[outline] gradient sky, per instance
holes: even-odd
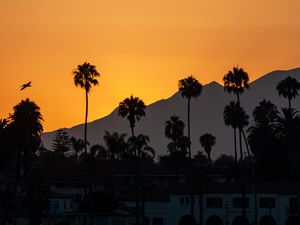
[[[0,46],[1,86],[0,97],[1,103],[0,118],[5,118],[12,111],[12,107],[28,96],[40,106],[45,119],[44,127],[46,131],[78,124],[84,122],[84,91],[74,86],[72,78],[72,70],[85,61],[95,65],[101,74],[100,85],[92,90],[90,97],[90,107],[89,122],[110,113],[124,98],[133,94],[143,99],[146,104],[171,96],[177,89],[178,80],[192,73],[204,84],[214,80],[220,82],[226,72],[236,65],[244,68],[253,80],[266,73],[278,69],[290,69],[300,66],[300,0],[292,0],[162,0],[83,0],[0,0]],[[32,81],[32,88],[19,92],[20,84]]]

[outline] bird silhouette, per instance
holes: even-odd
[[[31,87],[31,81],[22,85],[20,90],[22,91],[23,90],[26,88]]]

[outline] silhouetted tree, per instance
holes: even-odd
[[[145,116],[145,112],[146,106],[142,100],[137,97],[133,97],[133,95],[132,94],[129,98],[125,98],[122,102],[119,103],[118,112],[119,115],[124,118],[125,117],[128,119],[131,132],[133,140],[135,140],[135,135],[134,131],[135,123],[141,119],[141,117]],[[133,143],[133,147],[135,155],[135,162],[136,184],[136,190],[137,194],[136,203],[136,222],[138,225],[139,221],[139,210],[140,212],[139,202],[139,161],[137,149],[135,145],[135,143]],[[143,220],[145,219],[144,215],[144,211],[143,214]]]
[[[40,112],[40,108],[37,104],[27,99],[23,100],[13,108],[13,113],[9,116],[10,122],[9,126],[11,130],[12,129],[16,139],[16,146],[18,150],[18,160],[17,172],[20,173],[20,164],[21,158],[23,158],[24,166],[24,174],[26,177],[29,173],[30,167],[30,162],[31,154],[36,151],[40,143],[40,136],[43,130],[42,121],[43,123],[43,118]]]
[[[298,168],[300,170],[299,165],[300,155],[299,151],[300,145],[300,115],[298,111],[297,111],[293,108],[283,108],[281,113],[279,113],[275,126],[276,132],[276,134],[282,144],[287,151],[288,154],[291,162],[293,166]]]
[[[248,85],[249,79],[248,74],[242,68],[234,67],[232,71],[230,71],[223,77],[224,85],[224,90],[228,92],[229,93],[233,93],[236,95],[237,99],[237,103],[240,104],[240,93],[241,95],[244,91],[244,90],[249,88],[249,83]]]
[[[196,78],[191,75],[186,78],[179,80],[178,87],[182,97],[185,98],[187,98],[188,102],[188,138],[190,143],[189,146],[188,145],[189,153],[189,159],[191,159],[191,148],[190,144],[191,144],[190,131],[190,102],[191,98],[196,98],[201,94],[202,90],[202,85]]]
[[[98,81],[97,78],[101,76],[100,75],[95,66],[90,64],[86,62],[81,65],[78,65],[76,69],[73,71],[74,79],[74,83],[76,87],[80,86],[79,87],[84,89],[85,90],[86,104],[85,118],[84,135],[85,150],[85,154],[87,154],[87,130],[88,110],[88,94],[90,93],[92,86],[94,86],[98,85]]]
[[[141,160],[153,160],[155,156],[155,150],[150,146],[149,145],[150,140],[149,136],[141,134],[137,135],[139,136],[129,138],[128,141],[129,145],[134,152],[133,148],[136,148],[137,152],[137,157]]]
[[[126,134],[115,132],[111,133],[107,131],[105,131],[105,136],[104,134],[103,139],[105,143],[105,148],[107,152],[110,159],[112,160],[119,159],[123,157],[127,158],[126,157],[125,155],[127,154],[126,150],[128,149],[128,145],[125,140]]]
[[[263,100],[255,108],[253,112],[253,116],[254,120],[250,126],[247,131],[249,133],[248,137],[248,141],[251,147],[251,150],[255,157],[260,157],[265,154],[268,155],[273,153],[267,151],[272,145],[275,141],[274,128],[275,130],[275,123],[277,116],[278,112],[276,106],[269,101]]]
[[[66,156],[64,155],[71,150],[71,146],[72,142],[71,141],[68,133],[63,129],[58,129],[55,133],[53,140],[52,147],[53,151],[62,156]]]
[[[232,71],[230,71],[223,77],[224,85],[224,90],[228,92],[229,93],[233,93],[236,95],[237,99],[237,105],[240,106],[240,96],[244,91],[244,90],[249,88],[249,83],[248,85],[249,79],[248,74],[242,68],[234,67]],[[238,127],[239,129],[239,138],[241,166],[242,186],[242,198],[245,199],[245,192],[244,187],[245,187],[243,175],[244,175],[244,171],[242,145],[242,133],[244,136],[245,144],[247,141],[242,128],[242,115],[240,115],[240,119]],[[243,217],[247,216],[246,215],[246,209],[244,203],[243,205]]]
[[[214,135],[213,137],[213,135],[209,133],[206,133],[202,135],[199,140],[201,145],[204,149],[204,150],[207,154],[208,156],[209,164],[211,167],[211,152],[212,146],[214,146],[216,142],[216,139]]]
[[[165,136],[171,140],[171,141],[168,145],[168,150],[176,165],[180,162],[179,161],[186,157],[188,147],[190,144],[188,137],[184,136],[184,129],[185,125],[182,120],[180,120],[178,116],[173,115],[173,116],[169,117],[171,118],[165,122]]]
[[[84,150],[85,146],[84,140],[78,138],[78,139],[75,137],[71,137],[70,139],[71,145],[72,150],[73,148],[74,153],[74,157],[77,162],[78,158],[78,157],[83,150]]]
[[[297,96],[298,96],[298,91],[300,88],[300,83],[297,81],[298,80],[289,76],[283,80],[279,82],[276,88],[278,92],[279,96],[281,96],[282,94],[283,97],[288,99],[288,107],[291,108],[291,100]]]
[[[181,94],[182,98],[187,98],[188,102],[188,141],[189,139],[188,147],[189,159],[191,162],[192,158],[191,149],[190,120],[190,102],[191,98],[196,98],[201,94],[202,90],[202,86],[196,78],[191,75],[186,78],[179,80],[178,85],[179,91]],[[194,206],[193,191],[191,191],[191,215],[194,216]],[[191,179],[191,183],[193,183],[192,178],[193,169],[191,168],[190,167]],[[190,166],[192,167],[192,163]]]
[[[121,102],[120,103],[118,109],[118,114],[122,117],[124,118],[125,116],[128,120],[130,125],[132,137],[134,137],[135,136],[134,131],[135,123],[141,119],[141,117],[145,116],[145,111],[146,107],[143,101],[137,97],[133,97],[132,94],[130,97],[125,99]]]

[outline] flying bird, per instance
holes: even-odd
[[[31,81],[22,85],[20,90],[22,91],[23,90],[26,88],[31,87]]]

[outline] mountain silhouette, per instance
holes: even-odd
[[[235,95],[230,95],[224,91],[224,87],[216,82],[212,82],[204,85],[202,93],[199,98],[191,100],[191,128],[192,154],[196,154],[200,150],[202,151],[199,141],[199,137],[207,132],[213,134],[216,138],[216,144],[212,149],[211,155],[213,159],[222,154],[229,154],[233,155],[233,131],[230,127],[226,127],[223,120],[223,111],[226,104],[235,99]],[[164,134],[165,122],[169,119],[171,115],[177,115],[187,124],[187,101],[181,97],[180,93],[176,92],[171,98],[161,100],[149,105],[146,110],[146,117],[142,118],[136,125],[136,134],[142,133],[148,135],[151,140],[150,144],[156,151],[156,156],[167,154],[167,145],[169,141]],[[276,89],[278,82],[290,75],[300,81],[300,68],[289,70],[271,72],[250,83],[250,89],[245,91],[241,96],[241,103],[244,108],[252,120],[252,110],[264,99],[269,100],[275,104],[279,108],[288,106],[288,100],[278,96]],[[120,118],[116,108],[112,113],[105,117],[88,123],[88,141],[92,144],[104,144],[103,137],[105,131],[131,134],[127,119]],[[71,135],[83,139],[84,131],[84,123],[65,130]],[[55,131],[42,134],[42,140],[45,147],[50,148]],[[300,102],[300,97],[292,100],[292,106],[299,110]],[[187,126],[185,132],[187,134]]]

